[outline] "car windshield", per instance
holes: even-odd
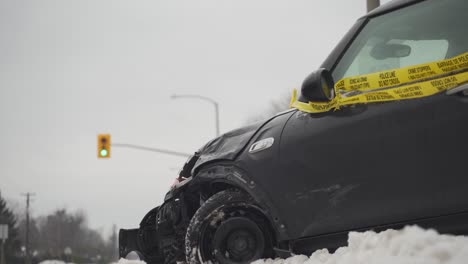
[[[370,19],[347,50],[344,55],[332,71],[333,79],[337,81],[346,77],[366,74],[420,64],[450,58],[468,51],[468,34],[466,34],[466,14],[468,14],[468,0],[428,0]]]

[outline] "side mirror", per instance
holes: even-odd
[[[334,96],[334,82],[332,77],[330,73],[327,69],[321,68],[311,73],[308,77],[307,75],[306,79],[303,82],[301,90],[301,94],[306,100],[316,102],[324,102],[331,101]]]

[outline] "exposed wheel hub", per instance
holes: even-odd
[[[264,240],[262,232],[255,222],[243,217],[234,217],[225,221],[220,225],[215,233],[213,241],[213,247],[216,259],[222,263],[242,263],[259,258],[263,255],[264,247]]]
[[[255,250],[257,246],[257,243],[254,235],[244,230],[236,230],[229,235],[227,239],[227,245],[226,249],[229,254],[235,259],[241,259],[248,258]]]

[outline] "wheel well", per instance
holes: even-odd
[[[203,259],[207,256],[211,256],[212,245],[199,244],[201,240],[210,243],[217,240],[215,234],[222,230],[219,224],[227,219],[243,219],[250,220],[263,234],[260,246],[265,250],[261,253],[263,257],[270,258],[275,257],[275,249],[278,244],[276,235],[272,227],[269,218],[264,209],[260,207],[253,197],[253,196],[239,188],[231,188],[214,194],[207,200],[200,207],[192,218],[188,227],[185,240],[187,261],[190,262]],[[218,252],[222,252],[222,248],[220,248]]]
[[[238,186],[224,182],[214,182],[212,183],[206,183],[200,187],[199,191],[201,200],[196,211],[201,206],[201,202],[204,202],[212,196],[222,191],[231,189],[232,190],[236,190],[244,193],[250,196],[255,202],[255,198],[250,194]],[[272,234],[273,243],[278,243],[277,234],[276,230],[274,229],[273,220],[268,214],[262,206],[257,202],[258,212],[260,214],[264,217],[264,220],[268,223],[267,227],[268,231]],[[193,217],[193,215],[190,216]]]
[[[234,185],[228,183],[222,182],[213,182],[215,183],[206,184],[204,189],[203,187],[202,190],[202,194],[207,196],[207,198],[208,198],[219,192],[230,189],[234,189],[242,191],[240,188]]]

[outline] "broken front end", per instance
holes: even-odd
[[[141,221],[139,228],[133,229],[120,229],[119,234],[119,254],[120,258],[126,258],[129,253],[133,252],[137,254],[139,258],[148,263],[172,263],[185,260],[184,250],[185,233],[190,219],[190,215],[193,215],[196,209],[191,206],[189,201],[196,201],[199,197],[190,197],[190,193],[183,193],[184,185],[192,179],[183,179],[185,180],[173,187],[166,195],[164,203],[148,212]]]
[[[185,164],[178,177],[178,181],[165,196],[164,203],[147,213],[137,229],[119,230],[119,256],[125,259],[129,253],[134,252],[147,263],[172,263],[187,261],[193,263],[204,263],[210,261],[214,263],[248,263],[259,258],[275,256],[273,250],[277,235],[286,236],[284,229],[268,198],[256,183],[256,179],[252,178],[242,167],[244,160],[238,157],[244,152],[249,152],[249,142],[255,139],[255,134],[263,129],[264,133],[259,133],[259,141],[264,138],[279,137],[285,122],[293,112],[288,111],[264,121],[226,133],[208,143],[194,154]],[[276,152],[276,148],[269,148],[269,152],[259,152],[265,164],[271,164],[271,158]],[[263,168],[256,155],[257,161],[253,163]]]

